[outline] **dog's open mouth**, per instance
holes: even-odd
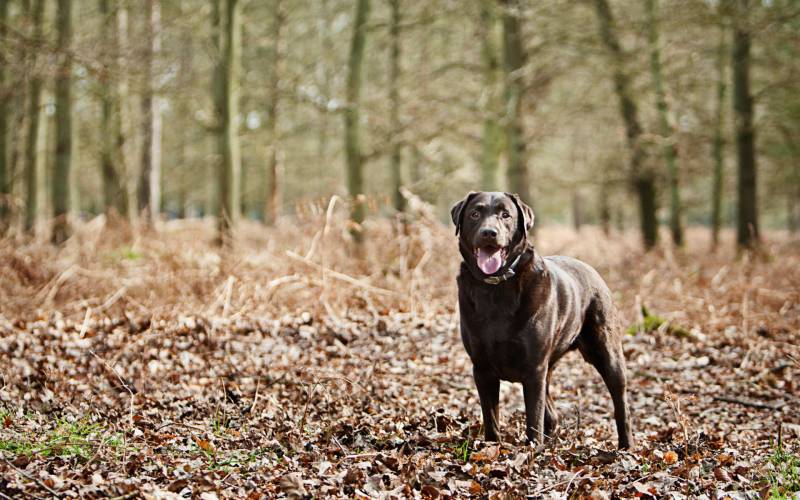
[[[491,275],[495,273],[504,265],[506,258],[506,249],[501,247],[478,247],[474,251],[478,266],[484,274]]]

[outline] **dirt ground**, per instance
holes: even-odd
[[[595,228],[542,227],[535,236],[537,250],[579,257],[597,268],[610,285],[623,319],[636,448],[617,453],[610,398],[598,374],[574,352],[560,361],[552,381],[562,424],[555,439],[540,447],[525,445],[521,387],[504,383],[501,392],[502,444],[481,442],[480,412],[470,364],[459,339],[455,287],[459,253],[451,229],[425,217],[404,228],[382,221],[368,223],[366,248],[357,253],[347,241],[345,223],[321,208],[272,230],[246,224],[234,249],[221,251],[213,246],[213,222],[168,222],[156,232],[105,230],[101,218],[83,224],[62,251],[41,242],[6,239],[0,247],[0,499],[23,497],[211,498],[340,497],[721,498],[790,497],[800,489],[800,345],[800,242],[782,233],[767,233],[762,254],[736,256],[728,233],[717,252],[711,252],[706,229],[690,228],[686,250],[674,251],[666,245],[646,255],[640,251],[635,233],[603,235]]]

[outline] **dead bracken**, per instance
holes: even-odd
[[[524,446],[524,412],[519,388],[502,385],[502,444],[481,442],[479,407],[468,360],[460,343],[455,305],[456,246],[449,227],[423,217],[403,236],[388,221],[369,221],[363,261],[349,255],[345,218],[319,216],[271,230],[244,224],[234,249],[215,249],[212,221],[170,222],[159,228],[158,238],[137,233],[129,240],[95,222],[82,225],[61,251],[44,244],[1,241],[0,258],[0,490],[4,496],[162,498],[170,494],[199,498],[346,497],[473,497],[662,496],[673,491],[690,497],[798,491],[798,330],[800,326],[800,258],[796,243],[779,234],[768,234],[764,257],[709,252],[704,230],[688,230],[686,251],[640,252],[636,234],[606,237],[591,228],[575,231],[544,226],[534,242],[542,252],[574,255],[597,267],[612,288],[625,327],[641,321],[642,306],[690,333],[676,336],[664,327],[623,338],[637,446],[629,452],[616,452],[610,402],[599,376],[573,352],[557,367],[552,384],[562,422],[556,439],[538,448]],[[380,244],[392,234],[397,244]]]

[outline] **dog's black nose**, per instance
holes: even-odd
[[[480,236],[483,238],[489,238],[493,239],[497,237],[497,230],[492,228],[482,228],[480,231]]]

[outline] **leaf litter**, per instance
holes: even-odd
[[[211,222],[167,223],[158,238],[138,234],[131,242],[90,222],[59,252],[42,243],[3,241],[0,252],[0,491],[6,497],[238,498],[311,497],[402,498],[609,498],[613,497],[738,498],[790,496],[800,489],[798,393],[800,305],[800,252],[796,241],[773,234],[763,255],[739,257],[724,251],[710,253],[702,230],[690,230],[687,251],[639,252],[634,234],[607,239],[597,232],[544,227],[536,236],[544,253],[572,254],[596,266],[615,292],[625,327],[635,327],[624,340],[637,445],[632,451],[616,452],[610,400],[599,376],[573,352],[559,364],[552,381],[561,423],[556,438],[541,446],[525,445],[521,389],[504,382],[501,393],[502,443],[483,443],[478,399],[458,332],[454,279],[458,264],[456,244],[447,228],[422,216],[408,232],[387,222],[369,221],[367,229],[374,237],[357,260],[347,248],[345,221],[312,209],[302,223],[270,230],[246,225],[235,250],[215,250]],[[642,310],[658,314],[659,326],[645,330]]]

